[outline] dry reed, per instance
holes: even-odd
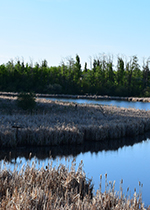
[[[36,99],[37,104],[35,110],[33,110],[32,115],[26,111],[19,109],[16,105],[16,97],[12,97],[0,96],[0,143],[1,147],[10,147],[36,145],[38,146],[68,144],[82,144],[85,140],[96,141],[104,141],[107,139],[114,139],[122,137],[130,136],[134,136],[142,134],[150,129],[150,111],[138,110],[131,108],[129,109],[110,106],[79,104],[72,103],[66,102],[54,101],[43,99]]]
[[[88,179],[85,174],[83,170],[83,162],[81,161],[77,170],[75,170],[75,160],[73,160],[71,168],[61,164],[57,167],[53,167],[51,162],[44,168],[37,169],[34,161],[31,166],[22,166],[22,168],[18,173],[16,170],[12,171],[4,169],[1,169],[0,174],[0,209],[24,210],[48,210],[53,209],[60,210],[70,210],[68,209],[77,210],[136,210],[145,210],[143,202],[142,204],[141,194],[139,195],[135,193],[132,199],[123,195],[122,188],[118,194],[115,190],[115,182],[107,184],[107,174],[105,174],[105,179],[106,183],[105,192],[101,192],[102,176],[100,176],[100,188],[97,190],[96,195],[93,195],[93,187],[92,180]],[[108,189],[107,185],[110,185],[110,188]]]

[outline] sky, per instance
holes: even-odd
[[[94,58],[98,58],[103,54],[113,56],[114,60],[119,56],[129,58],[135,55],[139,58],[139,62],[142,64],[143,59],[150,57],[150,28],[149,24],[150,18],[150,14],[149,10],[150,6],[150,0],[4,0],[0,0],[0,64],[6,63],[11,60],[24,60],[24,62],[41,63],[45,58],[47,61],[49,66],[56,66],[60,65],[62,61],[67,62],[68,59],[75,58],[78,53],[82,66],[84,69],[84,63],[87,62],[90,69],[90,64]]]

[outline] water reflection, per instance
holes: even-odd
[[[143,182],[143,200],[146,206],[148,205],[150,200],[149,188],[150,154],[150,142],[149,140],[150,136],[150,132],[145,135],[137,138],[126,140],[128,139],[114,140],[109,143],[104,144],[96,142],[92,144],[88,143],[84,145],[73,147],[61,147],[39,148],[23,148],[11,151],[11,156],[9,156],[9,150],[5,151],[1,151],[1,162],[0,169],[6,167],[11,170],[20,170],[24,164],[26,165],[29,160],[29,153],[32,152],[32,158],[28,165],[32,165],[32,161],[37,162],[36,168],[44,167],[51,161],[53,161],[53,166],[56,166],[60,163],[64,164],[68,167],[72,166],[71,165],[71,161],[75,156],[76,158],[77,167],[82,159],[84,163],[84,170],[89,178],[93,177],[93,181],[95,190],[99,188],[100,173],[103,175],[103,182],[102,189],[104,192],[104,174],[107,173],[108,175],[108,180],[112,181],[116,180],[115,190],[119,191],[120,187],[120,182],[123,178],[123,188],[124,194],[127,194],[127,189],[129,186],[132,196],[134,188],[135,188],[139,191],[138,181]],[[8,162],[4,164],[3,160],[4,156]],[[50,160],[49,155],[50,155],[49,151],[51,151],[52,158]],[[37,159],[34,158],[36,155]],[[122,146],[125,144],[127,146]],[[68,158],[66,161],[66,156]]]
[[[70,168],[72,159],[76,157],[77,167],[82,159],[83,160],[84,166],[84,170],[89,178],[93,177],[94,188],[96,191],[99,187],[100,173],[103,177],[103,182],[102,189],[104,192],[104,174],[107,173],[108,175],[108,180],[112,181],[116,180],[115,190],[119,191],[120,187],[120,182],[123,178],[123,191],[126,196],[127,194],[127,188],[129,187],[131,195],[133,195],[134,189],[135,187],[138,193],[139,192],[139,188],[138,184],[139,180],[143,185],[142,193],[143,195],[143,200],[146,205],[150,204],[149,182],[150,160],[150,143],[149,139],[150,137],[150,133],[148,133],[143,136],[136,138],[116,140],[112,140],[111,143],[102,144],[97,142],[92,144],[88,143],[80,146],[72,147],[61,147],[39,148],[24,148],[16,150],[11,150],[11,158],[9,155],[9,150],[5,151],[1,151],[1,169],[5,167],[11,170],[20,170],[23,164],[26,165],[29,160],[29,153],[32,152],[32,158],[28,165],[32,165],[32,161],[37,162],[36,168],[45,167],[51,160],[54,167],[60,163],[64,164]],[[8,161],[5,166],[3,159],[4,155]],[[49,158],[50,152],[49,154],[50,149],[52,158]],[[37,158],[36,160],[34,157],[35,155]],[[66,161],[66,157],[68,158]]]
[[[27,161],[29,158],[29,154],[32,153],[32,157],[35,156],[40,160],[44,160],[47,158],[52,157],[53,159],[54,160],[58,158],[66,157],[76,157],[81,153],[86,153],[90,151],[91,155],[93,153],[97,154],[102,151],[104,151],[108,153],[111,151],[116,151],[125,146],[131,146],[135,144],[136,143],[146,141],[149,137],[150,139],[150,132],[148,132],[143,135],[140,135],[133,138],[125,138],[108,140],[97,142],[90,142],[88,141],[83,144],[79,145],[67,145],[40,147],[19,147],[15,149],[12,148],[11,151],[7,147],[7,149],[0,150],[0,160],[4,159],[9,162],[13,161],[19,157],[19,158],[24,157]]]

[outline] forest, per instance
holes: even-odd
[[[71,58],[57,66],[50,66],[49,68],[47,61],[43,60],[41,64],[37,63],[34,64],[24,63],[24,61],[17,60],[15,63],[13,60],[9,61],[5,64],[0,64],[0,91],[13,92],[32,92],[36,93],[59,94],[94,94],[98,95],[121,96],[127,96],[146,97],[150,97],[150,68],[149,66],[150,60],[148,59],[144,61],[142,67],[140,67],[139,62],[137,56],[132,56],[129,61],[121,57],[117,56],[117,63],[115,66],[113,60],[110,56],[103,56],[97,59],[93,59],[93,61],[90,70],[87,66],[86,61],[83,68],[82,68],[80,59],[79,55],[76,55],[75,59]]]

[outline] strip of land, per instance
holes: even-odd
[[[16,101],[17,97],[0,96],[0,143],[1,147],[31,146],[43,146],[67,144],[81,144],[86,141],[104,141],[107,139],[115,139],[123,137],[134,136],[141,134],[150,130],[150,111],[141,110],[130,108],[121,108],[113,106],[107,106],[87,104],[80,104],[58,101],[53,101],[40,98],[36,98],[36,108],[32,111],[32,115],[29,111],[24,111],[18,108]]]
[[[41,94],[37,93],[36,96],[36,97],[47,98],[65,98],[82,99],[86,99],[103,100],[117,100],[128,101],[132,101],[137,102],[135,101],[144,102],[150,102],[150,97],[124,97],[112,96],[104,95],[106,96],[96,95],[89,95],[91,94],[83,95],[76,95],[60,94]],[[14,92],[0,92],[0,96],[11,96],[13,97],[18,96],[18,93]]]

